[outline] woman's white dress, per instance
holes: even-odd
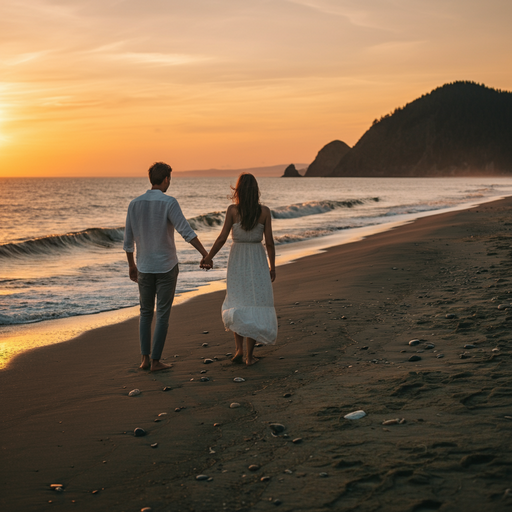
[[[248,337],[265,344],[274,344],[277,337],[277,319],[274,306],[272,286],[266,254],[262,243],[264,228],[264,224],[258,224],[250,231],[244,231],[239,223],[235,223],[232,228],[232,237],[233,241],[230,251],[227,270],[227,292],[222,308],[222,317],[225,327],[243,337]]]

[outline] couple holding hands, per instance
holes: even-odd
[[[250,366],[259,360],[252,354],[256,342],[273,345],[277,337],[277,319],[273,302],[272,283],[275,279],[275,252],[269,208],[260,204],[258,183],[252,174],[241,174],[232,192],[233,204],[227,208],[223,229],[208,253],[203,246],[185,218],[176,199],[165,194],[170,185],[172,168],[161,161],[152,165],[149,170],[149,177],[152,188],[131,202],[127,214],[123,247],[127,255],[130,279],[138,283],[140,300],[140,315],[139,332],[142,360],[140,368],[155,371],[165,370],[171,367],[160,361],[168,330],[169,318],[179,272],[174,235],[175,230],[202,255],[201,268],[208,269],[213,268],[213,259],[226,242],[231,231],[232,240],[227,269],[227,292],[222,307],[222,319],[226,329],[234,333],[236,351],[232,361],[238,363],[244,362],[244,337],[246,341],[245,363]],[[156,322],[152,340],[151,329],[156,300]],[[261,241],[265,239],[266,254]],[[135,247],[137,263],[134,257]]]

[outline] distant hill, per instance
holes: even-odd
[[[350,146],[339,140],[334,140],[322,148],[317,155],[315,159],[309,166],[305,174],[306,177],[321,177],[330,175],[334,169],[341,160],[350,150]]]
[[[238,169],[213,169],[203,170],[181,171],[173,171],[173,177],[185,177],[189,178],[198,177],[238,177],[243,172],[249,173],[253,174],[256,178],[261,177],[281,177],[284,171],[288,166],[288,164],[281,164],[279,165],[261,167]],[[307,167],[307,164],[296,164],[299,168],[303,168]]]
[[[512,93],[493,89],[471,82],[456,82],[440,87],[374,122],[372,126],[340,161],[331,172],[322,176],[459,176],[512,174]]]

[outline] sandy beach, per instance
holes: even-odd
[[[276,346],[255,349],[260,361],[250,368],[229,362],[234,346],[231,333],[225,332],[220,317],[223,291],[200,296],[174,308],[163,358],[174,365],[171,371],[153,374],[139,370],[138,319],[94,330],[71,341],[20,354],[7,369],[0,371],[1,409],[1,452],[0,505],[4,511],[91,511],[136,512],[148,507],[153,511],[319,511],[323,510],[392,511],[498,511],[512,508],[512,376],[510,340],[512,289],[512,197],[466,210],[431,216],[353,244],[342,245],[278,268],[274,291],[280,334]],[[345,415],[361,409],[367,416],[357,420],[344,419]],[[284,431],[274,435],[269,424],[282,423]],[[135,437],[134,428],[143,428],[148,435]],[[140,396],[127,396],[132,389],[140,389]],[[62,484],[62,491],[52,490],[51,484]]]

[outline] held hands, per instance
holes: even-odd
[[[200,268],[202,269],[209,270],[213,268],[213,260],[207,256],[202,259],[200,263]]]

